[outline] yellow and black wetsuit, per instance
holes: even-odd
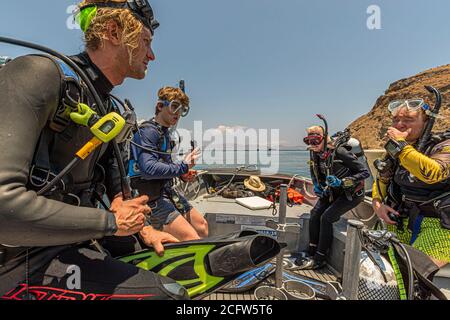
[[[416,216],[410,213],[403,223],[409,228],[388,227],[395,232],[402,242],[407,243],[438,260],[450,262],[450,230],[442,226],[439,215],[433,207],[436,202],[422,206],[428,201],[438,197],[442,197],[438,203],[448,202],[450,187],[450,138],[433,147],[428,156],[419,152],[411,145],[407,145],[402,151],[398,158],[398,164],[395,170],[386,176],[378,178],[379,188],[374,183],[372,195],[373,199],[385,199],[388,194],[392,197],[397,199],[397,204],[394,209],[402,208],[410,209],[412,205],[420,210]]]

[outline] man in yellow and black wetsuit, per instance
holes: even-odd
[[[393,116],[393,126],[389,128],[386,134],[390,139],[386,148],[391,157],[393,165],[390,169],[380,173],[378,181],[373,187],[373,207],[378,217],[389,225],[388,229],[396,233],[399,240],[412,246],[428,255],[440,268],[450,262],[450,148],[450,137],[444,135],[436,142],[429,144],[426,153],[417,152],[416,145],[423,132],[428,120],[426,112],[429,108],[422,99],[398,101],[390,104],[389,109]]]

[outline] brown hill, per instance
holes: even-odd
[[[428,103],[432,106],[434,103],[434,96],[427,91],[423,86],[430,85],[435,87],[441,91],[443,101],[440,114],[446,119],[440,119],[435,123],[434,132],[446,131],[450,126],[450,65],[446,65],[422,72],[415,76],[397,81],[391,84],[383,96],[379,97],[371,111],[365,115],[359,118],[349,125],[350,130],[353,136],[359,139],[365,149],[380,149],[384,144],[382,140],[388,128],[392,123],[390,114],[387,109],[389,102],[399,99],[423,98]]]

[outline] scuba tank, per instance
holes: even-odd
[[[338,132],[332,136],[333,143],[336,148],[339,146],[343,147],[355,155],[360,163],[366,168],[370,175],[369,177],[365,179],[364,184],[365,182],[365,192],[372,192],[372,186],[374,181],[368,162],[367,157],[366,157],[360,141],[353,137],[351,137],[349,129],[347,128],[342,132]]]
[[[354,154],[355,154],[358,159],[359,162],[363,164],[370,174],[370,176],[369,177],[365,179],[365,191],[371,193],[374,180],[368,162],[368,160],[365,154],[360,141],[358,139],[351,137],[344,146],[348,150]]]
[[[371,252],[372,256],[376,259],[378,266],[373,262],[366,251],[362,251],[361,254],[359,279],[358,290],[358,300],[400,300],[400,294],[394,270],[389,262],[377,252]]]

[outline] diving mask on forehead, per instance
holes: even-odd
[[[164,107],[169,107],[170,112],[174,114],[181,112],[181,117],[186,117],[189,112],[190,108],[191,107],[182,104],[177,100],[170,101],[166,100],[158,100],[158,103],[160,103],[164,105]]]
[[[393,115],[394,115],[400,110],[405,107],[406,107],[408,111],[415,111],[422,110],[426,112],[430,110],[430,106],[425,103],[423,99],[411,99],[409,100],[397,100],[390,103],[389,102],[388,108],[389,112]]]
[[[154,30],[159,27],[159,23],[154,17],[153,9],[152,8],[147,0],[128,0],[124,2],[114,2],[108,1],[88,4],[81,7],[76,11],[74,16],[76,20],[80,26],[83,32],[87,31],[93,18],[95,17],[98,8],[106,8],[129,9],[135,17],[139,20],[151,31],[152,35],[154,34]]]

